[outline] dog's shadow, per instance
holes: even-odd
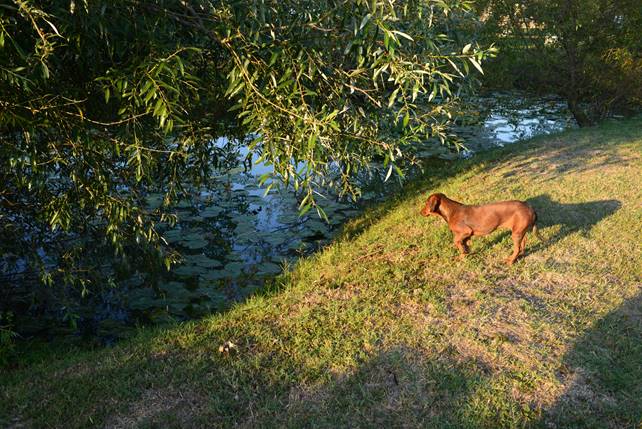
[[[527,246],[528,253],[544,249],[558,242],[567,236],[578,232],[585,235],[599,222],[616,212],[623,205],[617,200],[604,200],[581,203],[561,203],[552,200],[549,195],[545,194],[525,200],[537,212],[537,226],[540,231],[552,227],[559,226],[552,235],[546,231],[541,233],[543,240],[538,240],[534,246]],[[491,246],[500,242],[510,235],[510,231],[504,231],[487,244]]]

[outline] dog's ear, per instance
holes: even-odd
[[[428,203],[429,208],[430,212],[436,212],[439,206],[441,199],[440,195],[436,194],[430,196]]]

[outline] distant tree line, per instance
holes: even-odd
[[[515,88],[548,93],[556,93],[565,97],[569,108],[580,126],[589,125],[612,114],[626,114],[639,111],[642,107],[642,6],[639,0],[530,0],[524,1],[494,0],[479,0],[475,7],[483,22],[482,41],[495,43],[501,53],[486,66],[485,85],[492,88]]]

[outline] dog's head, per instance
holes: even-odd
[[[421,211],[421,215],[425,216],[434,215],[440,216],[439,208],[442,198],[446,196],[440,193],[436,193],[430,195],[426,202],[424,207]]]

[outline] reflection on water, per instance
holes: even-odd
[[[484,137],[490,142],[494,141],[496,145],[501,146],[506,143],[511,143],[530,138],[536,135],[560,131],[574,126],[574,121],[566,106],[565,102],[557,98],[542,98],[536,99],[518,96],[510,94],[495,94],[491,97],[481,98],[481,103],[489,106],[489,113],[484,122]]]

